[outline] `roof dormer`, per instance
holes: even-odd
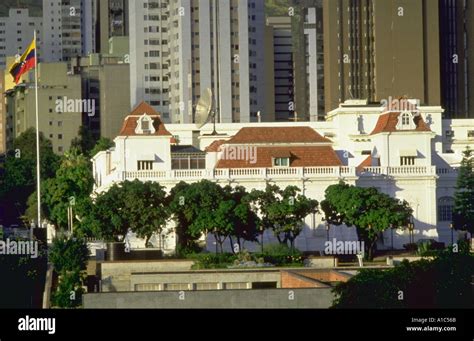
[[[137,125],[135,131],[136,134],[141,135],[150,135],[155,134],[156,130],[154,126],[154,120],[149,116],[145,113],[137,119]]]
[[[396,126],[397,131],[398,130],[416,130],[416,125],[415,125],[413,113],[409,111],[404,111],[403,113],[402,111],[398,117],[398,122]]]

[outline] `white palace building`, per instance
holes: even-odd
[[[394,197],[407,200],[413,209],[414,227],[414,239],[435,239],[447,244],[451,242],[450,225],[457,171],[462,157],[462,151],[469,145],[474,149],[474,120],[464,119],[454,120],[442,119],[443,108],[439,107],[418,106],[413,100],[390,100],[388,105],[375,105],[352,99],[329,113],[325,122],[216,124],[217,134],[212,134],[212,123],[200,130],[195,124],[163,124],[158,113],[145,103],[140,104],[125,120],[122,128],[115,140],[115,148],[100,153],[93,157],[93,170],[96,183],[95,192],[106,191],[111,185],[127,180],[157,181],[169,190],[180,181],[193,182],[208,179],[223,185],[240,185],[249,189],[264,189],[268,182],[283,187],[297,185],[307,197],[322,201],[326,187],[342,180],[358,186],[374,187]],[[303,251],[322,251],[328,236],[321,214],[307,216],[305,229],[296,241],[296,247]],[[378,249],[401,248],[409,241],[409,231],[400,229],[392,232],[388,230],[379,240]],[[329,240],[357,240],[355,229],[342,226],[330,226]],[[169,251],[174,250],[175,237],[172,233],[165,238],[156,238],[162,244],[157,246]],[[277,241],[268,230],[264,242]],[[214,250],[212,237],[208,237],[208,248]],[[251,250],[253,245],[244,245]]]

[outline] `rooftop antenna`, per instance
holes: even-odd
[[[213,109],[212,100],[213,96],[211,88],[206,88],[206,89],[199,100],[196,106],[195,119],[195,123],[199,125],[199,131],[210,122],[213,121],[213,130],[212,135],[217,135],[216,128],[216,115]]]
[[[348,91],[351,97],[351,101],[352,99],[353,101],[354,97],[350,88],[348,88]]]

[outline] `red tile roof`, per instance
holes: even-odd
[[[334,150],[329,146],[308,146],[286,147],[266,147],[262,146],[254,147],[249,146],[241,148],[256,148],[256,162],[252,164],[249,160],[231,160],[225,159],[227,153],[221,154],[221,158],[217,163],[216,168],[269,168],[273,167],[272,160],[275,156],[273,155],[291,155],[290,162],[290,167],[319,167],[342,166],[342,163]],[[230,148],[240,148],[237,146],[227,146]]]
[[[370,167],[376,167],[380,166],[380,159],[376,158],[372,158],[372,156],[369,156],[356,168],[358,172],[362,172],[365,168]],[[374,166],[374,161],[377,161],[377,164],[375,165]]]
[[[374,129],[371,134],[372,135],[384,132],[392,132],[401,131],[396,129],[398,123],[398,119],[401,112],[390,112],[380,116],[376,125]],[[419,115],[414,118],[414,122],[416,127],[415,131],[424,131],[428,132],[431,131],[424,121],[422,117]]]
[[[135,108],[130,115],[126,117],[120,132],[118,136],[173,136],[166,128],[164,124],[161,120],[160,115],[150,106],[147,103],[143,102]],[[136,134],[135,131],[136,130],[139,118],[144,115],[146,114],[153,119],[153,125],[155,129],[155,133],[147,135],[143,134]]]
[[[145,102],[141,102],[138,106],[133,109],[133,111],[128,115],[133,116],[141,116],[145,113],[149,115],[159,115],[159,113],[154,109],[149,104]]]
[[[260,144],[283,143],[331,143],[330,140],[322,136],[313,129],[309,127],[249,127],[247,128],[243,128],[227,143],[232,144]]]
[[[222,145],[228,141],[225,140],[217,140],[213,142],[204,150],[207,152],[219,152]]]

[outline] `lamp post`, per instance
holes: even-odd
[[[264,235],[265,229],[262,225],[261,232],[262,230],[261,237],[261,251],[263,255],[264,249]]]
[[[392,252],[394,250],[393,241],[393,224],[390,224],[391,234],[391,248]]]
[[[327,241],[329,242],[329,235],[330,225],[328,221],[326,221],[325,225],[327,237]]]
[[[451,231],[451,245],[454,245],[454,226],[452,222],[451,222],[449,226]]]
[[[217,235],[217,230],[215,227],[214,231],[215,245],[215,251],[216,255],[218,254]]]
[[[409,234],[409,242],[410,244],[414,243],[414,235],[413,237],[414,224],[413,222],[409,222],[408,224]]]

